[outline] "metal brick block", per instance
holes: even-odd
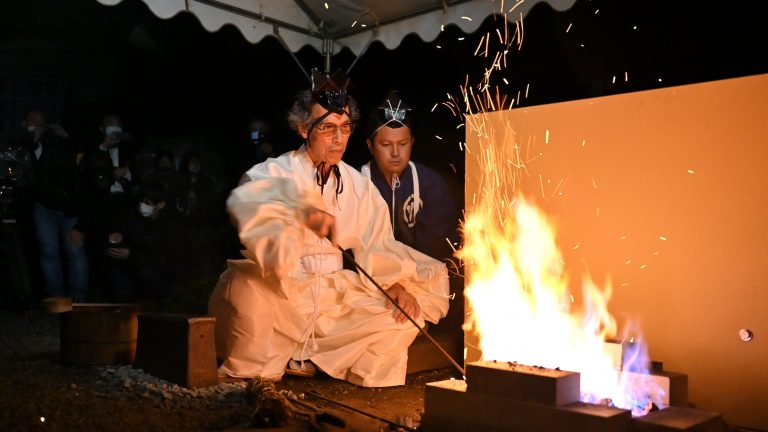
[[[599,431],[604,432],[616,432],[629,431],[631,427],[631,415],[629,411],[601,405],[578,403],[558,407],[508,399],[499,396],[468,391],[466,382],[459,380],[450,380],[426,384],[425,390],[425,414],[422,427],[427,431],[494,431],[537,432],[541,431],[562,432],[570,431],[577,432]]]
[[[723,419],[720,414],[701,411],[689,408],[677,407],[671,407],[658,411],[652,412],[642,417],[635,418],[633,422],[635,426],[634,431],[639,432],[726,432],[726,427]]]
[[[503,362],[478,361],[468,364],[466,368],[466,379],[469,384],[467,389],[468,393],[482,393],[518,401],[537,403],[552,406],[560,406],[580,401],[580,374],[576,372],[571,372]]]

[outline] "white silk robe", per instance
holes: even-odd
[[[411,322],[395,323],[393,307],[371,282],[356,272],[342,269],[341,253],[326,239],[320,239],[302,223],[308,210],[318,208],[336,216],[336,241],[343,249],[352,249],[357,262],[384,288],[398,282],[417,299],[421,309],[417,322],[423,326],[425,320],[437,323],[448,311],[448,279],[445,264],[394,240],[386,204],[370,181],[349,165],[339,163],[344,192],[336,196],[334,176],[330,178],[322,195],[315,181],[316,170],[303,147],[252,167],[245,175],[251,180],[233,190],[227,202],[228,209],[238,228],[246,259],[230,261],[209,300],[209,315],[217,317],[216,332],[217,355],[224,360],[219,373],[240,377],[281,378],[289,359],[310,360],[329,375],[360,385],[373,387],[404,385],[408,347],[419,332]]]

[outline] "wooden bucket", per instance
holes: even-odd
[[[61,314],[60,336],[61,348],[61,362],[67,364],[92,366],[118,364],[131,364],[135,356],[138,327],[137,318],[138,305],[132,304],[74,304],[72,310]]]

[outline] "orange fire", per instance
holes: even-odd
[[[477,153],[483,174],[473,206],[468,212],[463,226],[464,246],[457,254],[467,268],[465,295],[469,301],[469,311],[464,329],[477,334],[483,359],[505,361],[579,372],[581,377],[582,402],[609,402],[615,406],[631,410],[637,415],[653,403],[662,408],[663,391],[650,380],[646,380],[648,359],[644,348],[637,349],[633,365],[624,364],[624,372],[617,370],[616,363],[605,341],[616,336],[617,326],[607,307],[611,294],[611,285],[600,288],[586,275],[581,284],[583,304],[576,305],[569,290],[569,283],[561,253],[556,243],[555,230],[544,214],[515,190],[515,180],[521,180],[513,166],[519,166],[491,146]]]

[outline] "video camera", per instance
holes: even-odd
[[[0,148],[0,216],[7,217],[10,213],[10,211],[16,200],[16,190],[21,184],[23,180],[24,170],[29,154],[22,146],[15,148]]]

